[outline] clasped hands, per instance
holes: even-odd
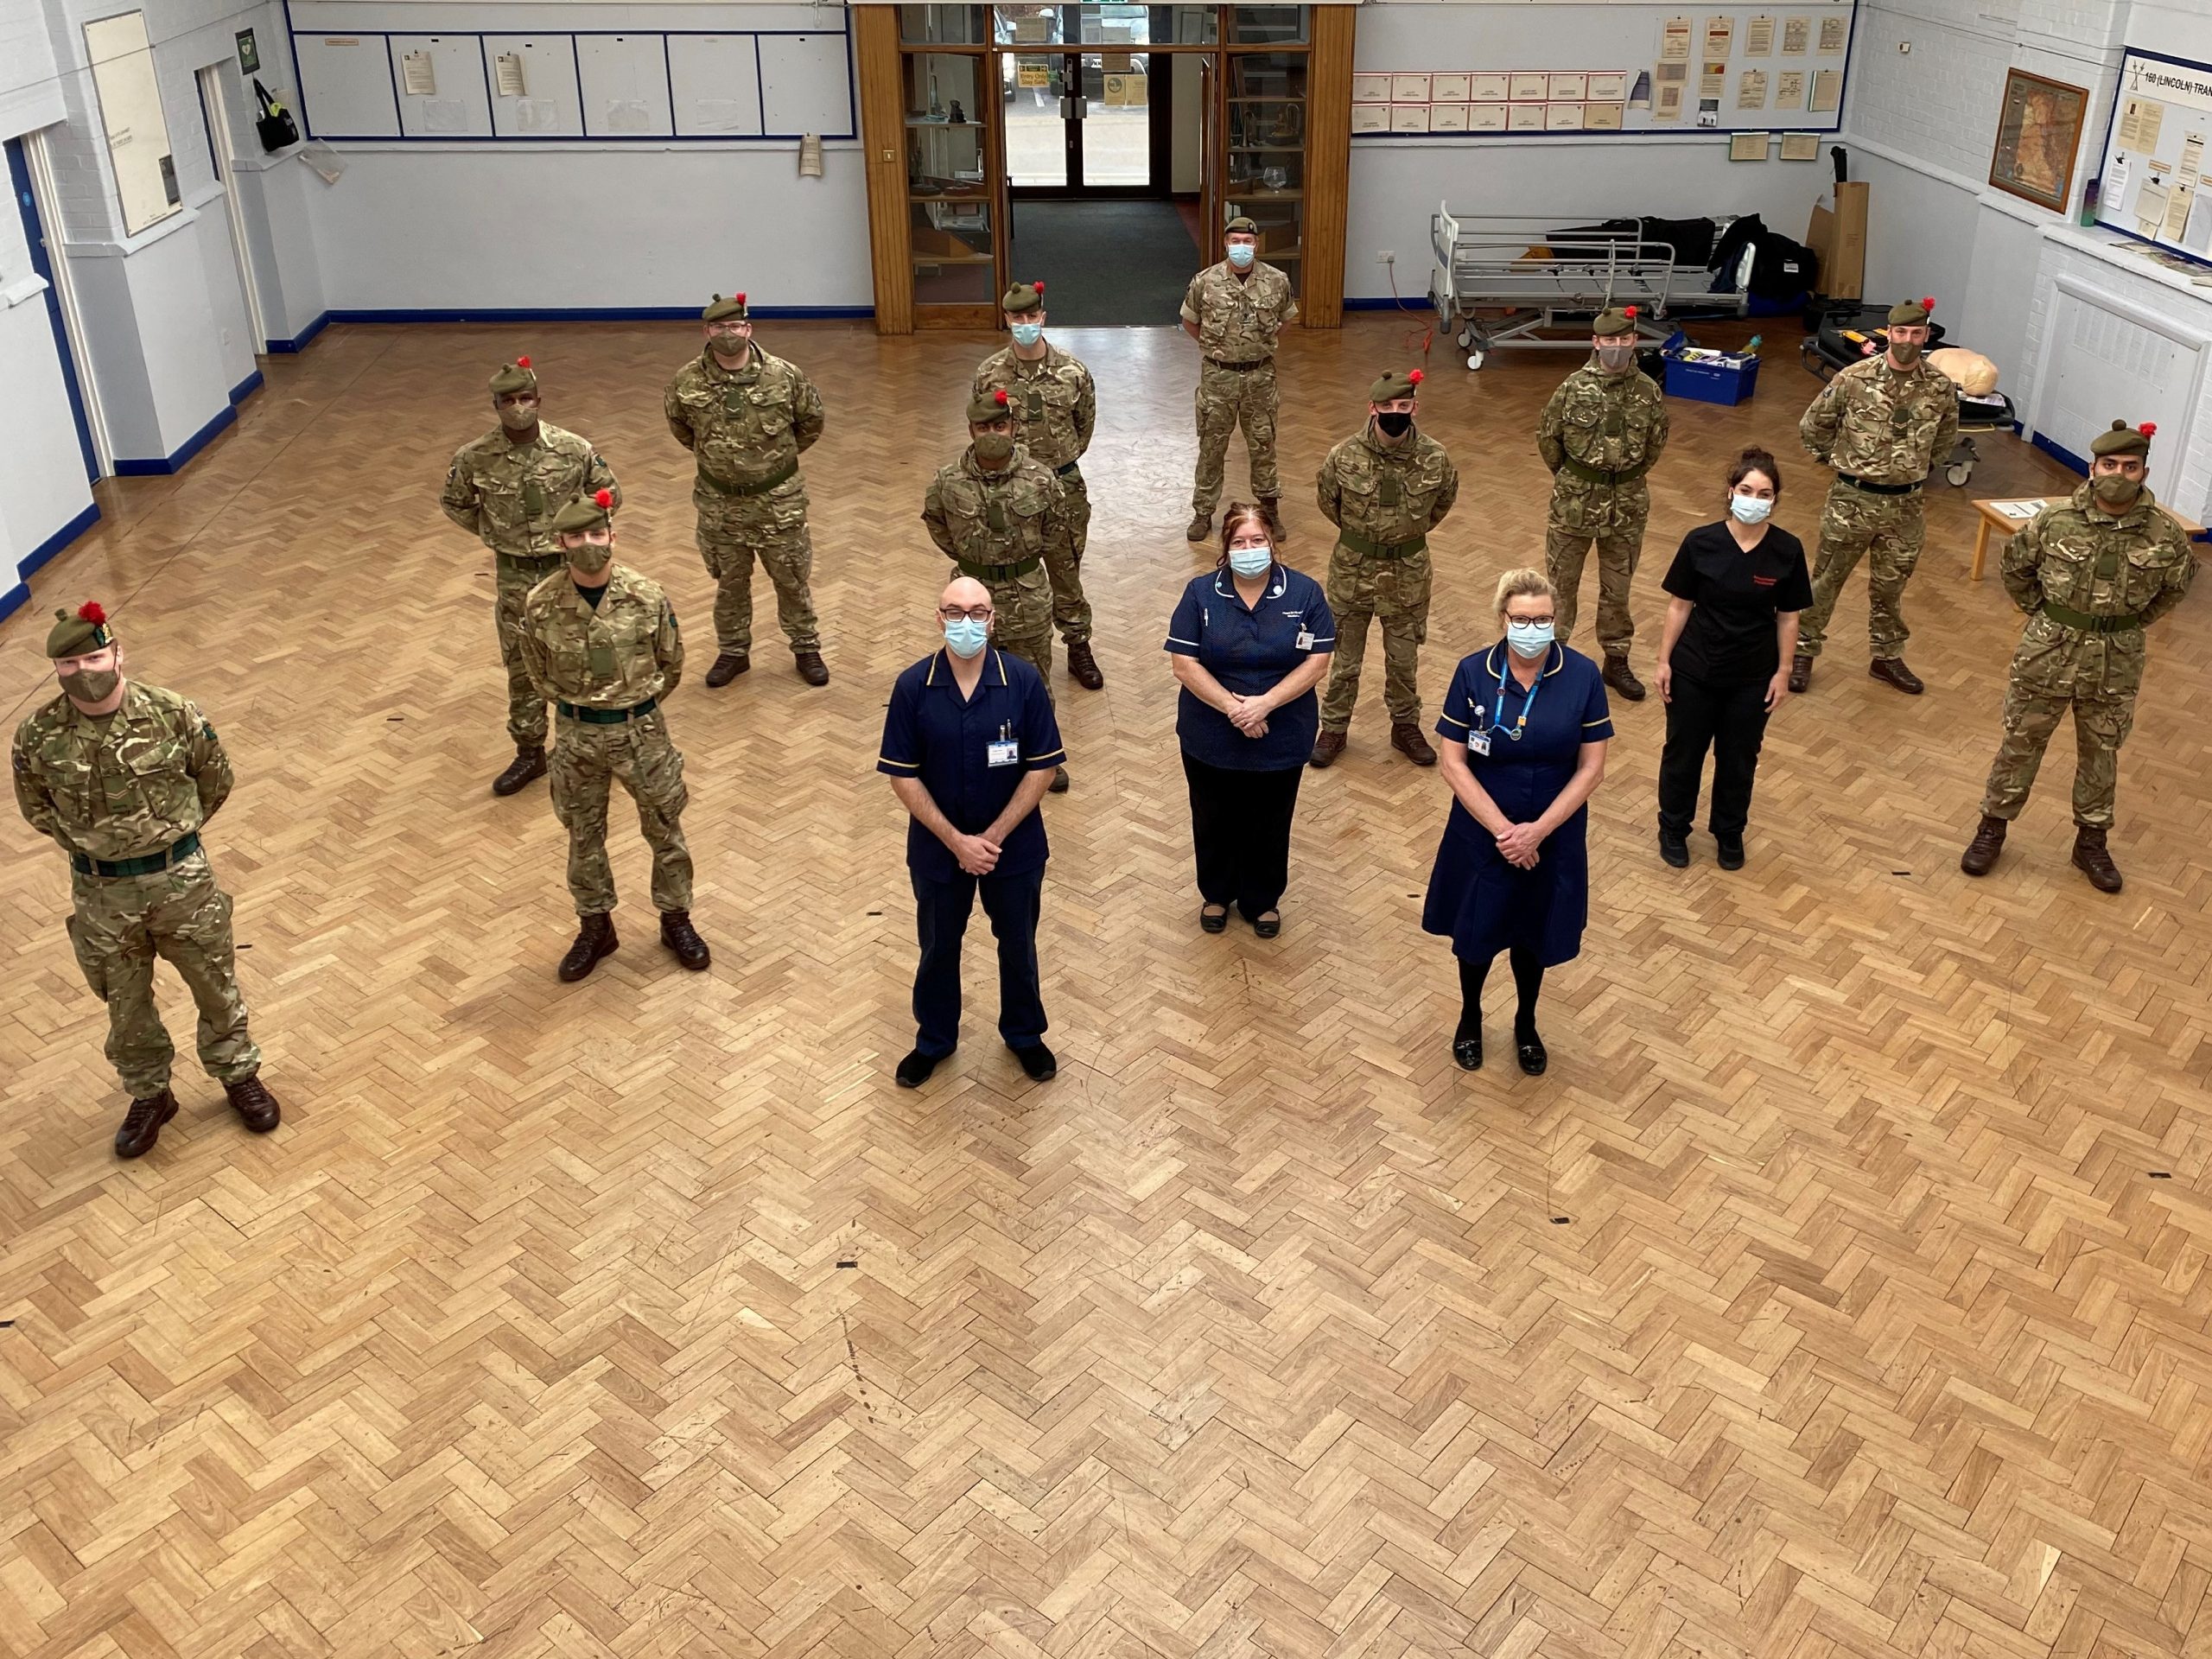
[[[1510,824],[1495,836],[1497,848],[1507,861],[1522,869],[1534,869],[1538,861],[1538,850],[1547,833],[1538,823],[1531,823]]]
[[[1002,849],[1000,842],[984,835],[955,834],[950,846],[959,868],[966,874],[981,877],[991,874],[999,860]]]
[[[1270,709],[1263,698],[1248,697],[1231,693],[1224,712],[1234,727],[1246,737],[1255,739],[1264,737],[1268,730],[1267,716]]]

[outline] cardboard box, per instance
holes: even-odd
[[[1847,181],[1834,185],[1834,209],[1815,205],[1805,240],[1820,259],[1818,293],[1836,299],[1863,299],[1870,186],[1865,181]]]

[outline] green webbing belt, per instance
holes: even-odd
[[[81,853],[71,852],[71,866],[78,873],[107,878],[122,878],[158,873],[200,851],[200,842],[196,831],[188,834],[164,852],[115,861],[97,860]]]
[[[2140,618],[2133,614],[2097,616],[2079,612],[2051,601],[2046,601],[2041,608],[2044,616],[2059,625],[2086,632],[2107,634],[2139,630],[2142,626]]]
[[[1394,542],[1379,542],[1340,528],[1337,539],[1347,549],[1360,555],[1385,557],[1402,557],[1425,551],[1427,544],[1425,532],[1409,539]]]
[[[1042,561],[1039,556],[1031,556],[1014,563],[1003,564],[978,563],[963,559],[956,559],[955,563],[964,575],[984,582],[1017,579],[1038,569]]]
[[[1611,471],[1589,466],[1570,455],[1562,457],[1562,469],[1586,481],[1615,486],[1634,481],[1645,474],[1653,464],[1649,460],[1632,467]]]
[[[574,705],[564,702],[556,702],[556,707],[560,716],[591,724],[616,724],[641,719],[652,713],[657,706],[658,698],[649,698],[639,704],[626,709],[610,709]]]
[[[798,461],[793,459],[768,478],[755,483],[745,485],[734,484],[715,478],[702,467],[696,474],[698,483],[714,492],[732,497],[747,497],[764,493],[779,486],[798,474],[799,468]]]

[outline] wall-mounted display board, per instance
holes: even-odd
[[[745,3],[609,5],[540,0],[287,0],[299,105],[307,137],[326,140],[634,142],[677,140],[788,142],[807,136],[851,140],[858,131],[849,35],[843,6]]]
[[[1688,5],[1607,0],[1536,7],[1390,5],[1363,8],[1357,35],[1353,134],[1446,135],[1459,141],[1490,134],[1613,138],[1640,133],[1832,131],[1840,129],[1856,0],[1801,0],[1796,3]]]
[[[2212,192],[2203,188],[2208,146],[2212,146],[2212,66],[2130,48],[2126,51],[2097,182],[2099,222],[2111,227],[2212,264]]]

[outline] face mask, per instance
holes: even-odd
[[[587,541],[564,548],[564,556],[569,564],[575,569],[587,575],[594,575],[606,568],[611,559],[611,543],[595,543]]]
[[[974,450],[979,461],[994,467],[1002,465],[1011,459],[1014,447],[1014,439],[1008,434],[985,432],[976,435],[973,441]]]
[[[1249,579],[1264,575],[1271,567],[1273,561],[1272,548],[1265,546],[1253,548],[1238,548],[1230,550],[1228,556],[1230,569],[1237,575]]]
[[[1379,430],[1386,435],[1395,438],[1403,436],[1411,428],[1414,423],[1414,415],[1408,411],[1384,411],[1377,414],[1375,418]]]
[[[947,644],[954,654],[963,659],[972,659],[983,650],[988,638],[988,626],[987,623],[964,618],[960,620],[944,623],[944,629]]]
[[[1601,346],[1595,348],[1601,367],[1609,373],[1619,374],[1634,365],[1637,350],[1634,346]]]
[[[1011,334],[1015,344],[1025,348],[1033,346],[1040,341],[1043,336],[1043,325],[1036,323],[1018,323],[1012,326]]]
[[[97,703],[104,700],[114,691],[120,680],[119,670],[110,669],[103,671],[83,670],[60,677],[59,683],[73,699],[84,703]]]
[[[1910,343],[1892,340],[1890,349],[1893,360],[1900,366],[1910,366],[1919,359],[1923,347],[1917,342]]]
[[[1738,521],[1746,524],[1756,524],[1766,520],[1773,509],[1772,500],[1738,494],[1732,494],[1730,501],[1731,512]]]
[[[1507,632],[1508,642],[1514,653],[1523,658],[1535,658],[1546,653],[1554,642],[1554,624],[1509,621]]]
[[[526,430],[538,421],[538,404],[534,401],[517,404],[503,403],[498,410],[498,417],[505,429],[518,432]]]
[[[2143,487],[2141,480],[2118,474],[2106,474],[2096,478],[2093,484],[2093,495],[2101,505],[2124,509],[2132,505],[2139,495]]]
[[[1253,245],[1230,245],[1227,249],[1227,257],[1230,263],[1239,270],[1248,269],[1254,262],[1257,250]]]
[[[749,348],[749,337],[732,334],[716,334],[710,337],[710,348],[720,357],[734,361],[746,357]]]

